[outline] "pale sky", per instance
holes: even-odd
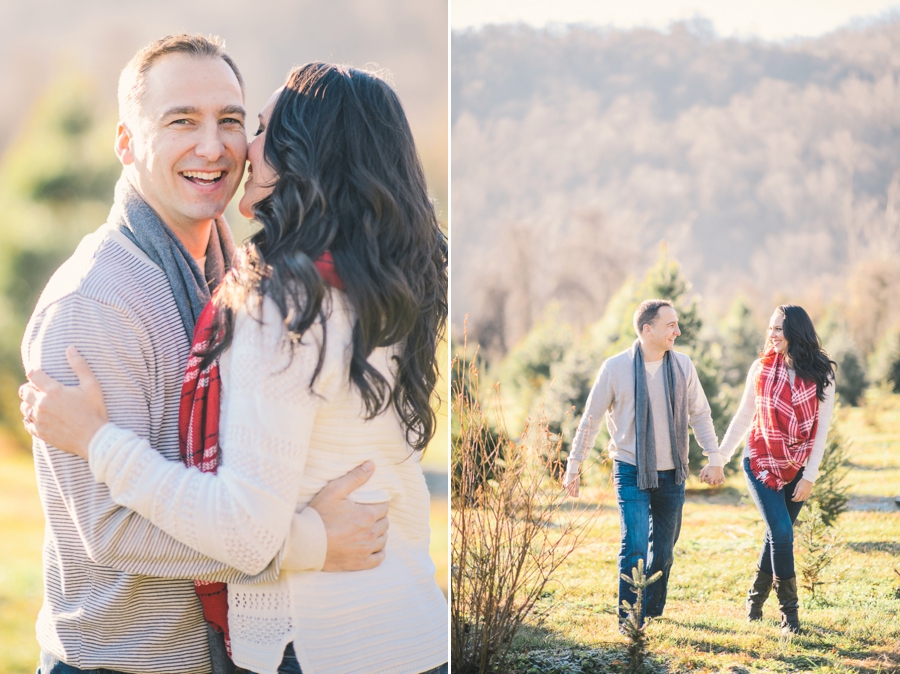
[[[522,22],[540,28],[550,23],[587,23],[624,29],[648,27],[664,30],[673,22],[701,15],[712,21],[717,34],[724,37],[757,38],[776,41],[798,37],[811,37],[830,32],[854,20],[880,18],[891,12],[900,17],[900,0],[682,0],[531,0],[451,0],[451,28],[456,29],[481,26],[485,24]]]

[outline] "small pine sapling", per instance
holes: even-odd
[[[621,624],[621,630],[628,640],[627,653],[629,660],[629,673],[638,674],[648,654],[648,642],[645,631],[643,619],[643,604],[644,592],[647,587],[662,578],[662,572],[658,571],[649,578],[644,574],[644,560],[639,558],[637,566],[633,568],[631,577],[621,573],[621,578],[633,588],[636,596],[636,601],[633,605],[626,601],[622,600],[622,606],[628,618]]]
[[[825,523],[822,509],[814,502],[808,508],[801,523],[796,530],[796,538],[803,553],[799,559],[799,578],[801,586],[808,591],[813,600],[817,598],[817,591],[824,582],[822,578],[822,573],[834,560],[840,553],[843,540],[839,531]]]

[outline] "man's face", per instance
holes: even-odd
[[[666,306],[662,306],[658,311],[657,315],[652,324],[645,324],[643,328],[642,341],[646,342],[648,346],[665,351],[673,349],[675,340],[681,333],[678,326],[678,320],[677,313],[672,307]]]
[[[222,214],[242,178],[247,152],[243,99],[240,86],[231,68],[222,59],[173,54],[161,58],[152,65],[146,76],[146,89],[131,129],[120,125],[116,151],[124,165],[133,165],[132,179],[137,190],[168,226],[178,230],[204,225]]]

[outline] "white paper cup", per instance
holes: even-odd
[[[376,504],[389,502],[391,498],[386,491],[378,489],[367,489],[361,488],[352,492],[348,495],[348,499],[358,504]]]

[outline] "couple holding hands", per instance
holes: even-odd
[[[825,353],[808,313],[797,305],[779,305],[770,319],[763,351],[750,368],[740,405],[720,444],[717,440],[708,402],[690,357],[673,350],[679,332],[677,311],[667,299],[645,300],[635,311],[633,324],[638,337],[631,348],[604,361],[593,385],[569,455],[563,486],[571,496],[578,496],[581,463],[594,444],[604,417],[607,425],[622,539],[618,560],[620,623],[626,618],[621,601],[635,602],[634,590],[623,579],[643,558],[649,576],[661,571],[662,577],[647,588],[643,617],[661,617],[666,601],[667,587],[681,525],[688,466],[689,425],[709,462],[700,472],[700,479],[711,486],[724,483],[723,469],[746,434],[742,461],[748,489],[766,525],[756,572],[747,597],[748,620],[761,620],[763,604],[774,588],[780,609],[782,633],[799,633],[798,598],[793,549],[793,525],[818,476],[834,404],[834,364]]]

